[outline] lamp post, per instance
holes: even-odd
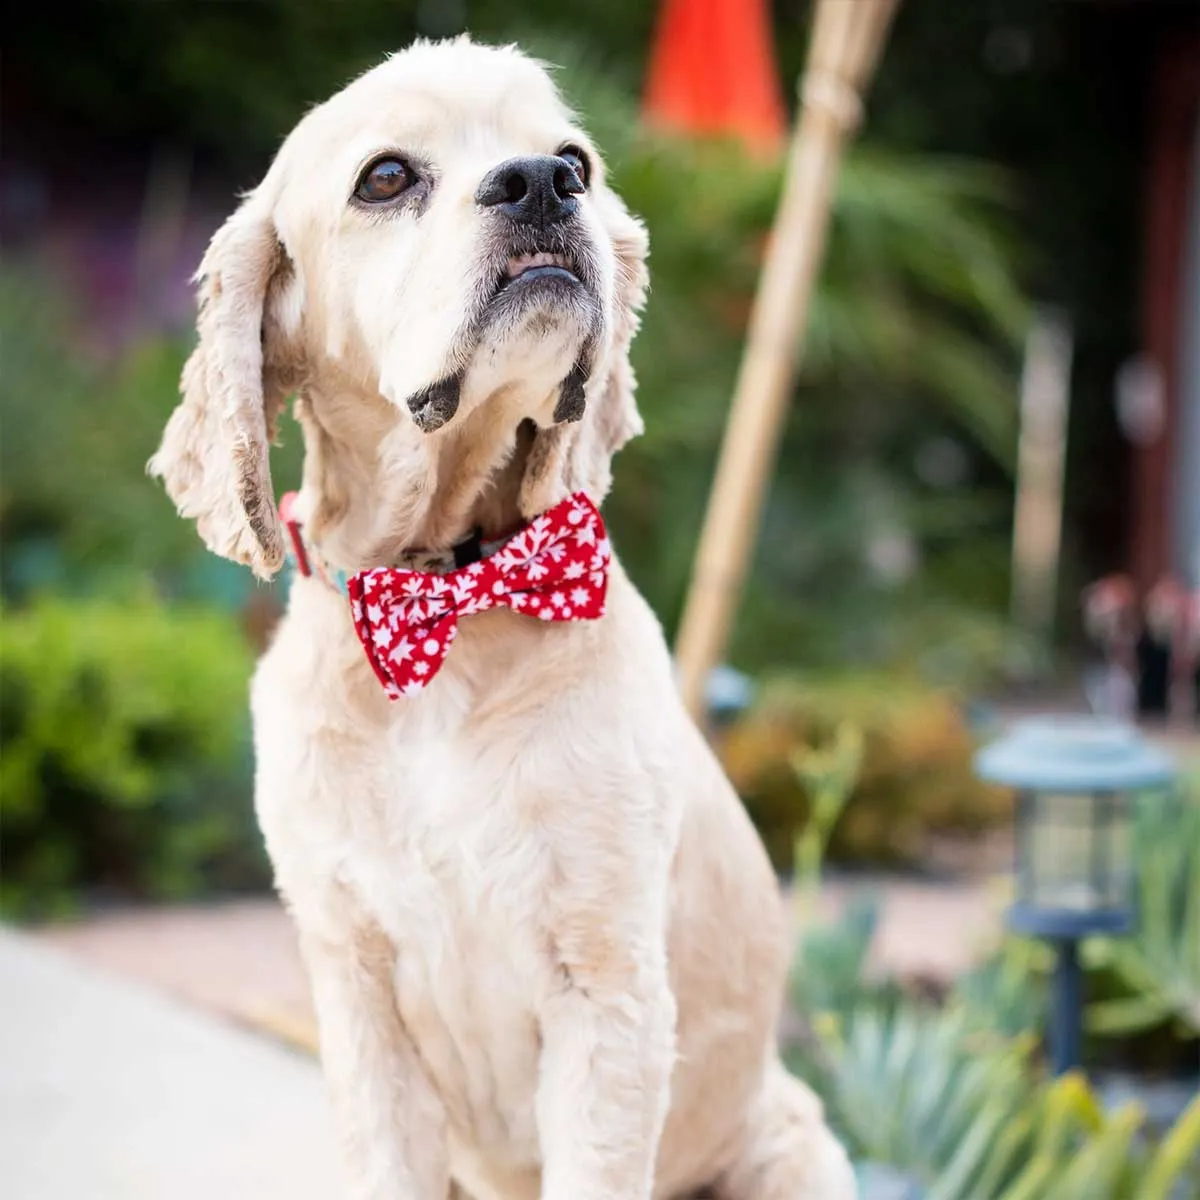
[[[1147,743],[1132,726],[1101,718],[1034,718],[1019,723],[1005,736],[978,753],[975,769],[983,779],[1017,789],[1015,853],[1016,898],[1008,913],[1008,926],[1015,932],[1051,941],[1057,953],[1049,1034],[1051,1061],[1056,1075],[1079,1066],[1083,989],[1077,944],[1087,934],[1128,934],[1135,921],[1134,876],[1131,821],[1137,792],[1169,786],[1176,774],[1169,756]]]

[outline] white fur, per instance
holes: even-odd
[[[812,1095],[778,1066],[774,1040],[788,951],[778,889],[760,842],[707,745],[681,708],[659,623],[615,563],[606,617],[593,623],[548,625],[500,610],[465,619],[443,670],[421,697],[389,704],[355,639],[345,600],[314,579],[296,580],[286,615],[253,680],[257,809],[281,890],[298,926],[318,1012],[323,1059],[346,1152],[351,1194],[360,1200],[445,1200],[453,1186],[482,1200],[648,1200],[708,1188],[729,1200],[841,1200],[854,1194],[848,1166]],[[476,523],[497,530],[581,487],[600,503],[609,484],[611,455],[640,428],[627,356],[645,284],[645,234],[604,181],[603,167],[540,67],[517,52],[457,42],[415,45],[367,74],[299,122],[262,183],[215,238],[201,270],[201,341],[184,375],[184,398],[151,465],[212,547],[270,576],[283,556],[266,459],[266,434],[291,389],[307,448],[300,512],[326,559],[347,571],[388,562],[405,546],[446,547]],[[404,399],[441,378],[478,274],[488,214],[472,198],[484,173],[514,154],[553,153],[567,141],[590,148],[596,168],[582,206],[582,233],[595,257],[603,320],[582,422],[554,425],[557,390],[583,345],[584,331],[569,315],[532,306],[530,322],[472,347],[457,414],[431,435],[416,428]],[[359,171],[382,148],[433,163],[438,179],[423,212],[374,216],[347,203]]]

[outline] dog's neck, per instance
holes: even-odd
[[[486,536],[515,529],[522,521],[519,503],[521,484],[536,432],[510,397],[482,406],[435,435],[422,434],[408,416],[380,396],[310,384],[296,400],[296,414],[304,433],[305,457],[301,498],[306,533],[331,567],[348,572],[395,563],[414,548],[442,553],[478,529]]]

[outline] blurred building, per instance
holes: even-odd
[[[1153,49],[1146,96],[1147,117],[1140,302],[1141,359],[1129,366],[1118,384],[1117,401],[1131,461],[1131,523],[1127,564],[1139,588],[1146,589],[1167,574],[1193,588],[1200,587],[1200,18],[1166,28]]]

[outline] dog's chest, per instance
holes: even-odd
[[[396,948],[395,990],[399,1012],[447,1109],[455,1139],[515,1166],[537,1159],[534,1101],[538,1069],[539,1035],[536,1015],[540,999],[551,982],[551,966],[537,930],[544,927],[546,856],[535,825],[522,814],[517,796],[490,772],[474,764],[468,748],[448,737],[427,737],[397,758],[404,763],[403,779],[379,781],[380,790],[341,865],[340,875]]]

